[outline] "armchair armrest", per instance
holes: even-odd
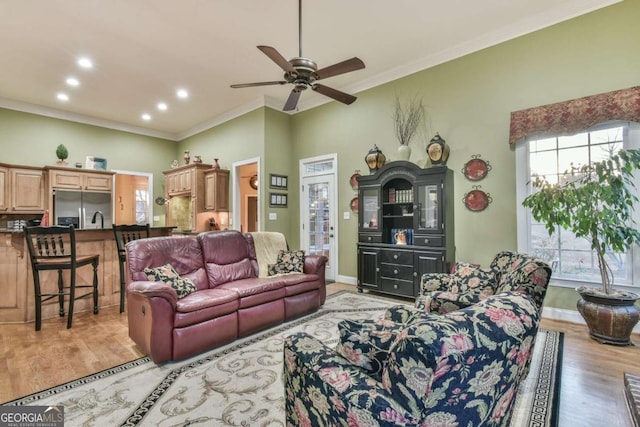
[[[304,260],[304,265],[303,272],[307,274],[320,274],[321,270],[325,268],[326,263],[328,262],[328,257],[321,255],[305,255]]]
[[[178,299],[176,291],[172,287],[160,282],[146,281],[133,281],[128,285],[127,290],[130,293],[135,293],[144,298],[149,299],[153,297],[158,297],[166,300],[172,307],[175,310]]]
[[[379,425],[385,427],[397,426],[401,420],[403,425],[417,427],[419,414],[415,417],[392,396],[376,378],[367,375],[365,371],[347,361],[321,342],[306,333],[298,333],[287,337],[284,344],[284,365],[285,403],[287,425],[344,425],[344,420],[353,420],[361,425]]]
[[[447,291],[451,289],[454,284],[455,280],[455,276],[451,274],[447,273],[425,273],[422,277],[421,283],[420,294],[425,294],[429,292],[438,291]]]
[[[483,294],[479,292],[477,293],[470,292],[461,294],[452,292],[437,291],[435,292],[430,292],[424,295],[420,296],[416,300],[416,308],[427,313],[438,313],[443,314],[448,312],[465,308],[477,303],[487,298],[488,295]]]

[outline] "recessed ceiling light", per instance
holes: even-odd
[[[80,84],[79,80],[73,77],[70,77],[66,79],[67,86],[68,85],[74,87],[80,86],[78,85]]]
[[[151,119],[151,115],[147,113],[143,113],[145,114],[142,114],[141,118],[146,121],[150,121]]]
[[[61,101],[67,101],[69,100],[69,96],[67,94],[63,93],[58,93],[57,95],[57,99]]]
[[[163,102],[160,102],[157,104],[157,108],[162,111],[166,111],[168,108],[167,104]]]
[[[93,63],[90,58],[85,57],[83,57],[79,59],[77,63],[80,67],[87,69],[93,68]]]
[[[178,98],[184,99],[188,98],[189,94],[187,90],[185,89],[179,89],[176,92],[176,96],[177,94]]]

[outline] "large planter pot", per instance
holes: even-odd
[[[640,319],[640,311],[635,303],[640,296],[629,292],[620,292],[615,295],[607,295],[602,292],[594,292],[593,288],[581,287],[576,289],[582,298],[577,302],[578,310],[587,323],[591,337],[601,343],[623,346],[632,345],[630,337],[634,327]]]

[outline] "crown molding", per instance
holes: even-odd
[[[436,53],[398,66],[394,68],[354,84],[343,87],[341,90],[354,94],[394,81],[407,76],[484,49],[557,24],[617,3],[624,0],[592,0],[586,1],[576,0],[570,4],[515,22],[467,42],[459,44],[453,47]],[[324,97],[318,97],[309,101],[301,100],[296,113],[314,108],[332,101],[331,99]]]
[[[43,107],[38,105],[20,102],[4,98],[0,98],[0,108],[4,108],[43,116],[106,128],[131,133],[169,140],[174,141],[178,141],[178,136],[174,134],[129,125],[118,122],[106,120],[71,112]]]

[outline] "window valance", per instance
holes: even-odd
[[[526,136],[540,132],[549,132],[557,134],[572,134],[589,128],[599,123],[614,120],[620,120],[640,122],[640,86],[634,87],[537,107],[516,111],[511,113],[509,145]]]

